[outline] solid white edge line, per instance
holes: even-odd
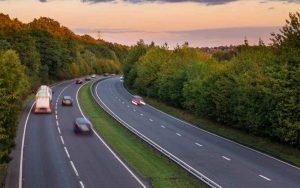
[[[152,105],[147,104],[147,106],[166,115],[169,117],[179,121],[187,125],[200,130],[209,134],[217,137],[227,141],[234,144],[238,145],[246,149],[248,149],[252,151],[260,154],[277,161],[287,165],[289,166],[297,169],[300,170],[300,167],[295,166],[287,162],[281,160],[270,155],[259,151],[246,146],[238,143],[234,141],[223,137],[205,130],[192,124],[185,121],[177,118],[167,113],[155,108],[156,107],[150,106]],[[124,86],[122,82],[122,86],[127,93],[132,96],[133,96],[130,92],[129,93],[125,87]]]
[[[97,137],[104,145],[112,154],[120,163],[132,176],[143,188],[147,188],[147,186],[143,184],[143,183],[127,166],[115,153],[106,143],[94,129],[92,129],[94,133]],[[83,117],[86,118],[79,104],[78,95],[78,93],[82,86],[80,87],[79,88],[76,93],[76,99],[78,107]]]
[[[212,184],[214,184],[214,187],[222,188],[222,186],[221,186],[212,180],[210,179],[206,176],[195,169],[180,159],[160,146],[155,142],[150,139],[138,131],[127,123],[114,113],[112,111],[112,110],[105,105],[99,96],[97,91],[98,91],[99,82],[96,87],[96,95],[101,102],[107,109],[108,110],[117,117],[118,119],[115,120],[119,121],[122,125],[121,121],[122,122],[133,130],[141,135],[149,141],[150,141],[156,146],[166,153],[174,158],[178,161],[183,164],[189,168],[189,170],[192,170],[197,173],[198,177],[200,174],[201,178],[201,179],[206,178],[206,181],[208,181]]]
[[[226,160],[231,161],[231,159],[224,156],[221,157],[224,158]]]
[[[21,151],[20,156],[19,174],[19,186],[17,187],[22,188],[22,183],[23,169],[23,165],[24,149],[24,145],[26,133],[27,125],[31,111],[32,111],[34,104],[35,106],[35,101],[34,101],[27,115],[26,120],[24,126],[22,137]],[[50,87],[52,88],[56,87],[58,86],[69,81],[71,81],[73,80],[68,80],[68,81],[64,81],[55,85],[55,86]]]
[[[65,152],[68,158],[70,159],[70,156],[68,151],[66,147],[64,147]]]
[[[259,175],[260,177],[268,181],[271,181],[271,179],[266,177],[262,175]]]
[[[73,162],[74,161],[70,161],[70,163],[77,177],[79,176],[78,172]]]
[[[24,147],[26,132],[27,125],[29,118],[29,117],[34,105],[35,105],[35,103],[34,101],[28,113],[24,126],[22,141],[21,148],[20,160],[19,173],[19,188],[22,188],[22,180],[23,164]]]

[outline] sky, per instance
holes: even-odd
[[[245,36],[251,44],[257,44],[260,37],[268,45],[271,32],[277,32],[284,24],[290,12],[300,11],[300,0],[0,0],[0,13],[8,14],[12,18],[16,18],[25,23],[31,22],[34,18],[45,17],[53,18],[79,35],[88,34],[96,38],[99,37],[98,31],[100,31],[100,37],[106,41],[119,43],[127,45],[134,45],[139,39],[143,39],[147,43],[153,41],[157,44],[161,45],[166,42],[172,47],[188,42],[190,46],[197,47],[211,47],[223,45],[232,45],[243,44]]]

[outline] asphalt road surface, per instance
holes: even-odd
[[[300,188],[300,169],[261,153],[210,133],[168,115],[148,105],[142,106],[136,106],[131,103],[132,96],[127,91],[118,77],[117,78],[109,79],[99,82],[96,88],[97,95],[98,100],[105,104],[108,109],[129,125],[166,150],[208,178],[218,186],[231,188],[234,187],[252,187],[289,188]]]
[[[78,135],[73,132],[74,118],[83,116],[77,101],[77,97],[78,91],[81,85],[76,85],[74,81],[68,81],[54,87],[52,114],[34,114],[29,106],[26,110],[21,118],[17,139],[17,147],[13,154],[14,158],[9,168],[5,184],[5,187],[14,188],[14,187],[35,188],[71,188],[82,187],[93,188],[106,187],[110,188],[125,187],[129,188],[140,187],[145,187],[145,183],[130,170],[113,152],[101,139],[99,135],[95,133],[92,135]],[[64,95],[72,96],[73,102],[73,106],[61,106],[61,100]],[[21,144],[24,135],[24,148]]]

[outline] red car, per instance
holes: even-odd
[[[135,105],[145,105],[145,103],[142,98],[142,97],[136,95],[134,96],[133,97],[133,98],[131,102]]]

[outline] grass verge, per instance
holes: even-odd
[[[172,115],[173,116],[191,123],[203,129],[216,134],[234,141],[241,144],[263,152],[299,167],[300,167],[300,150],[292,147],[275,142],[267,138],[264,138],[248,134],[239,130],[228,127],[206,119],[198,117],[194,115],[183,110],[172,107],[152,98],[145,97],[144,99],[147,103],[160,110]]]
[[[93,123],[96,130],[123,160],[130,166],[143,178],[150,183],[152,187],[158,188],[163,187],[163,188],[202,187],[207,187],[206,185],[187,173],[187,172],[173,162],[169,160],[139,138],[134,135],[121,125],[98,106],[91,95],[89,90],[91,82],[80,89],[79,98],[80,104],[83,110],[88,116]]]

